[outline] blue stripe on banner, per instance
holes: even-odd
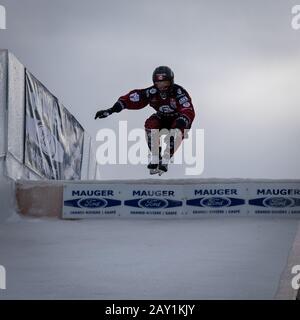
[[[300,206],[300,200],[299,198],[281,197],[266,197],[262,198],[258,198],[249,200],[249,205],[264,207],[282,208],[289,207],[296,207]]]
[[[183,203],[180,201],[172,200],[168,199],[152,198],[140,198],[138,199],[124,200],[124,205],[132,207],[140,208],[153,209],[160,209],[177,207],[181,207]]]
[[[110,207],[117,206],[121,205],[121,201],[119,200],[103,198],[77,198],[79,199],[68,200],[64,201],[64,206],[70,207],[81,208],[90,208],[88,209],[97,208],[105,208]]]
[[[205,197],[201,198],[198,198],[187,200],[186,204],[190,206],[205,207],[215,207],[213,208],[220,207],[229,207],[243,205],[245,204],[245,200],[243,199],[232,198],[224,197]]]

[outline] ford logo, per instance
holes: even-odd
[[[220,207],[229,206],[231,202],[230,199],[226,198],[216,197],[207,197],[209,198],[205,198],[200,201],[200,204],[205,207]]]
[[[138,203],[139,207],[141,207],[149,209],[159,209],[164,208],[168,206],[168,201],[163,199],[152,198],[149,198],[145,199],[141,199]]]
[[[290,198],[278,197],[271,197],[263,200],[263,205],[267,207],[274,207],[278,208],[289,207],[294,205],[294,200]]]
[[[107,205],[107,201],[103,199],[91,198],[85,198],[87,199],[82,199],[78,201],[78,205],[83,208],[98,208],[105,207]]]

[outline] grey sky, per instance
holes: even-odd
[[[197,114],[192,128],[205,129],[205,170],[201,177],[300,178],[300,150],[299,146],[300,130],[299,122],[300,116],[299,104],[300,100],[299,80],[300,64],[300,32],[291,28],[291,9],[298,1],[280,0],[243,1],[239,0],[173,1],[154,1],[38,0],[0,0],[7,10],[7,31],[0,30],[0,47],[9,49],[52,91],[77,118],[94,139],[100,127],[117,129],[119,120],[129,120],[129,128],[143,127],[144,120],[154,112],[150,107],[137,111],[125,111],[104,120],[94,121],[93,117],[97,110],[111,106],[119,96],[135,88],[141,88],[151,85],[151,73],[156,66],[166,64],[174,69],[176,81],[187,89],[192,96]],[[144,166],[105,166],[102,171],[103,178],[145,178],[148,174]],[[172,167],[166,178],[184,178],[184,168]]]

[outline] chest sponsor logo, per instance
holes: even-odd
[[[170,104],[174,110],[175,108],[176,110],[176,99],[172,98],[170,100]]]
[[[164,105],[160,107],[159,110],[161,113],[173,113],[175,109],[174,106]]]

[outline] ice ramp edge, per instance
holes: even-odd
[[[300,259],[300,222],[298,222],[298,230],[295,237],[292,247],[289,254],[288,260],[283,272],[282,272],[280,281],[275,298],[277,300],[300,300],[300,287],[299,289],[300,282],[295,280],[299,279]]]
[[[61,181],[47,180],[39,181],[17,180],[16,185],[16,200],[18,212],[23,216],[38,217],[53,217],[67,219],[105,218],[158,218],[169,219],[180,218],[223,217],[253,216],[286,217],[300,218],[300,180],[240,179],[213,179],[176,179],[170,180],[160,179],[84,181]]]

